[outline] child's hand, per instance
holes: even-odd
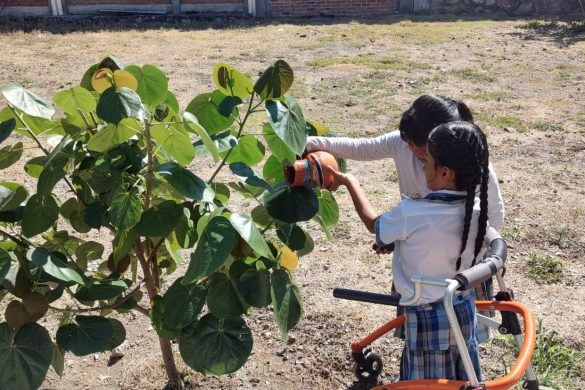
[[[334,179],[334,180],[332,184],[325,188],[326,189],[330,191],[335,191],[342,185],[346,185],[349,178],[349,175],[336,170],[331,167],[327,165],[326,164],[325,168],[328,174],[330,174]]]

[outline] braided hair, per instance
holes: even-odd
[[[479,127],[469,122],[458,121],[437,126],[429,135],[428,142],[428,150],[434,159],[437,166],[443,166],[455,171],[455,187],[459,190],[467,192],[465,204],[465,213],[461,247],[456,264],[457,272],[461,265],[461,256],[466,248],[470,227],[476,190],[479,185],[480,193],[480,213],[478,219],[478,230],[475,242],[473,265],[482,248],[487,228],[488,216],[487,212],[488,204],[488,197],[487,193],[489,177],[489,151],[485,135]]]
[[[410,108],[403,113],[399,125],[400,135],[403,141],[407,142],[411,141],[418,146],[422,146],[426,145],[429,133],[438,125],[454,121],[465,121],[473,123],[473,117],[471,112],[467,105],[463,102],[438,95],[422,95],[415,100]]]

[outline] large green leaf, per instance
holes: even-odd
[[[74,318],[77,323],[70,323],[62,326],[57,330],[56,339],[58,345],[77,356],[85,356],[93,353],[105,351],[110,343],[113,335],[113,326],[107,318],[99,316],[83,316],[79,315]]]
[[[318,211],[319,207],[319,202],[314,190],[303,187],[290,187],[285,184],[281,184],[272,192],[267,192],[264,196],[264,204],[270,216],[283,222],[289,223],[293,223],[310,220]]]
[[[253,221],[258,225],[262,227],[266,227],[271,225],[275,222],[273,218],[269,215],[264,205],[258,205],[252,210],[251,214],[250,214]]]
[[[226,161],[229,163],[240,162],[247,164],[249,166],[253,166],[259,163],[263,160],[265,152],[263,144],[259,142],[255,136],[251,135],[246,135],[238,139],[237,145],[233,149]]]
[[[150,107],[154,106],[165,101],[167,96],[168,82],[166,75],[161,70],[154,66],[146,64],[141,68],[137,66],[133,65],[126,67],[124,70],[132,74],[138,82],[138,86],[136,91],[144,104]]]
[[[53,100],[58,107],[62,109],[66,113],[75,116],[79,115],[79,110],[81,110],[87,118],[89,113],[96,110],[96,100],[92,94],[86,89],[82,87],[77,86],[75,87],[61,91],[54,95]]]
[[[189,326],[182,331],[179,341],[179,350],[184,361],[192,368],[201,372],[209,372],[217,375],[221,375],[237,371],[247,360],[252,350],[253,344],[252,333],[242,318],[220,319],[208,313],[195,325]]]
[[[94,281],[93,283],[86,286],[80,286],[74,295],[75,298],[82,301],[108,300],[120,296],[128,287],[126,283],[122,280],[105,280],[103,281]]]
[[[63,374],[65,361],[64,356],[66,352],[64,349],[53,343],[53,354],[51,364],[56,374],[60,376],[61,378]]]
[[[46,329],[37,323],[29,323],[22,326],[17,331],[5,322],[1,322],[0,327],[0,388],[6,390],[38,389],[41,386],[49,369],[53,355],[53,344],[49,335]]]
[[[258,308],[266,306],[271,302],[270,275],[269,270],[261,270],[251,269],[245,271],[238,279],[237,287],[239,292],[246,302],[251,305]]]
[[[177,225],[182,215],[183,215],[182,206],[178,204],[173,200],[169,200],[149,209],[143,213],[138,223],[133,227],[137,234],[148,237],[166,237]]]
[[[18,85],[6,85],[1,87],[0,86],[0,91],[4,96],[13,106],[27,114],[34,117],[39,117],[47,119],[51,119],[51,118],[55,112],[55,110],[50,102]]]
[[[182,278],[178,278],[167,291],[164,296],[164,316],[163,320],[168,327],[172,329],[180,329],[185,327],[194,321],[201,311],[203,307],[207,293],[207,289],[195,283],[184,285],[181,282]]]
[[[306,124],[303,114],[296,100],[287,94],[283,102],[272,100],[266,102],[266,110],[268,114],[268,119],[276,135],[289,146],[291,150],[299,156],[303,154],[306,144],[307,139]]]
[[[306,234],[298,225],[294,224],[279,223],[277,226],[277,234],[280,240],[292,250],[300,250],[305,247],[307,238]]]
[[[284,60],[277,60],[276,62],[263,72],[261,76],[256,82],[254,86],[254,91],[260,95],[264,100],[278,98],[286,93],[293,83],[294,79],[294,75],[291,67]]]
[[[117,124],[124,118],[138,118],[142,111],[142,103],[139,95],[131,89],[124,87],[117,89],[114,87],[110,87],[103,92],[100,97],[96,109],[96,111],[99,117],[112,124]]]
[[[115,124],[110,124],[100,130],[94,135],[90,139],[87,144],[87,148],[90,150],[103,153],[127,141],[133,136],[138,134],[141,130],[140,125],[133,119],[128,118],[123,119]]]
[[[186,165],[192,161],[196,154],[195,150],[187,133],[182,131],[177,127],[173,126],[167,127],[161,124],[152,126],[151,131],[152,137],[160,144],[162,148],[174,158],[179,164]]]
[[[186,284],[196,281],[217,270],[227,259],[235,243],[236,232],[228,219],[222,216],[218,216],[211,219],[201,234],[195,251],[191,256],[191,260],[182,282]]]
[[[248,166],[245,164],[240,162],[236,162],[229,165],[231,171],[238,176],[247,184],[257,187],[263,188],[271,192],[272,187],[262,178]]]
[[[176,164],[177,163],[169,163],[161,164],[156,167],[156,172],[164,178],[176,190],[183,195],[191,199],[206,202],[213,202],[215,194],[213,190],[200,178],[191,171]]]
[[[23,211],[22,233],[27,237],[31,237],[43,232],[50,228],[57,220],[59,215],[59,207],[52,195],[39,195],[35,194],[30,197]]]
[[[11,132],[15,129],[16,125],[16,121],[14,118],[10,118],[4,121],[0,121],[0,144],[10,136]]]
[[[69,268],[65,262],[53,252],[51,252],[45,248],[41,247],[38,247],[33,249],[29,249],[26,255],[27,259],[35,266],[43,270],[43,271],[57,279],[67,282],[74,282],[85,286],[85,281],[82,275],[73,269]]]
[[[319,223],[329,239],[331,235],[328,229],[334,226],[338,223],[339,219],[339,209],[338,205],[333,196],[331,192],[324,190],[317,190],[316,193],[318,198],[319,204],[319,209],[317,213],[313,218],[315,220]]]
[[[126,230],[133,227],[140,221],[142,208],[142,204],[138,188],[133,187],[130,191],[122,191],[117,193],[112,199],[110,208],[111,222],[118,230]]]
[[[19,206],[28,197],[28,193],[26,188],[17,183],[11,182],[0,182],[0,211],[4,211],[11,210]]]
[[[15,163],[19,160],[23,153],[23,145],[20,141],[12,145],[8,145],[0,149],[0,169],[4,169],[9,167]]]
[[[211,93],[205,93],[197,96],[187,106],[186,111],[192,114],[196,117],[199,124],[206,130],[209,135],[212,135],[222,131],[230,127],[234,123],[236,116],[236,110],[235,108],[231,116],[226,117],[219,112],[219,106],[225,97],[225,95],[218,90]]]
[[[177,242],[181,248],[185,249],[192,248],[198,240],[198,237],[194,221],[189,217],[191,216],[190,212],[187,208],[183,208],[183,213],[178,224],[175,229],[175,235]]]
[[[213,72],[213,81],[220,91],[227,96],[236,96],[243,100],[250,96],[253,91],[253,83],[251,79],[229,65],[224,63],[219,63],[215,65]]]
[[[3,281],[10,269],[12,262],[11,258],[8,252],[3,249],[0,248],[0,283]]]
[[[36,156],[38,157],[34,157],[27,161],[24,167],[25,172],[30,176],[34,178],[38,178],[44,168],[44,164],[45,156]]]
[[[115,264],[121,259],[127,255],[131,249],[133,245],[136,234],[132,228],[128,230],[119,230],[116,234],[112,243],[113,249],[113,260]]]
[[[284,176],[285,165],[280,161],[274,155],[270,155],[264,164],[263,169],[263,177],[267,180],[274,185],[285,181],[285,174]]]
[[[232,225],[240,235],[257,254],[264,257],[274,260],[275,259],[262,234],[258,229],[250,216],[245,214],[232,214],[230,217],[230,221]]]
[[[271,124],[266,122],[263,126],[263,132],[264,138],[269,148],[272,152],[275,157],[279,160],[283,162],[294,162],[296,159],[296,153],[291,149],[287,143],[285,143],[281,137],[275,133]]]
[[[183,116],[185,121],[190,122],[185,124],[186,129],[196,134],[200,137],[200,142],[205,146],[206,150],[213,158],[214,162],[218,162],[220,159],[218,147],[206,130],[200,125],[197,119],[194,115],[189,112],[185,112]],[[196,146],[196,144],[193,145]]]
[[[246,308],[240,298],[233,281],[225,274],[220,272],[212,274],[206,301],[210,312],[214,315],[220,318],[232,318],[240,316],[246,312]]]
[[[113,332],[112,337],[106,349],[110,351],[119,346],[123,343],[126,338],[126,332],[125,328],[122,323],[118,320],[113,318],[108,318],[108,322],[109,321],[112,327]]]
[[[65,167],[69,161],[69,159],[66,155],[62,154],[49,161],[49,163],[45,166],[40,175],[37,182],[37,194],[42,195],[47,195],[51,193],[54,187],[60,180],[64,178],[66,174]]]
[[[289,272],[281,269],[273,271],[271,278],[271,289],[272,303],[276,319],[277,325],[281,333],[281,337],[286,341],[288,331],[296,326],[302,317],[302,298],[299,288],[293,282]]]

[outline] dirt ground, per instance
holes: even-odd
[[[510,253],[506,281],[546,328],[557,331],[564,344],[579,351],[585,349],[585,194],[585,42],[582,35],[536,21],[443,18],[438,20],[389,18],[350,20],[336,18],[265,22],[233,19],[185,19],[163,23],[144,18],[32,21],[0,20],[0,85],[16,82],[48,99],[58,91],[78,83],[85,70],[109,52],[118,56],[127,64],[154,64],[165,71],[183,109],[195,95],[212,90],[211,72],[215,63],[223,61],[254,77],[276,59],[285,59],[295,71],[295,83],[290,93],[298,100],[306,117],[325,124],[341,135],[370,138],[396,128],[400,114],[421,93],[436,93],[464,100],[471,108],[479,125],[486,131],[506,207],[506,219],[502,233],[507,240]],[[247,318],[255,339],[252,357],[240,371],[223,377],[202,377],[179,362],[194,389],[349,389],[353,384],[348,346],[392,317],[393,308],[333,299],[332,288],[341,287],[389,293],[392,275],[389,256],[376,256],[370,249],[372,239],[355,215],[348,192],[334,194],[340,206],[340,222],[329,241],[314,222],[305,225],[317,244],[314,252],[303,258],[295,275],[304,297],[304,317],[286,344],[280,340],[271,312],[259,309]],[[107,353],[78,358],[68,353],[62,379],[50,370],[42,389],[161,389],[166,384],[155,332],[144,315],[121,315],[129,336],[124,346],[125,357],[109,368]],[[376,210],[382,212],[397,203],[400,196],[392,160],[372,162],[349,162],[348,167],[361,181]],[[552,255],[564,263],[564,281],[541,285],[528,276],[530,257]],[[397,373],[401,344],[389,336],[373,344],[385,361],[384,381],[390,382]],[[503,371],[501,359],[489,345],[482,350],[490,373]],[[0,171],[0,176],[32,183],[21,170]],[[574,378],[574,388],[585,388],[585,376]],[[42,324],[56,330],[56,315]],[[193,165],[196,170],[209,169],[207,162]]]

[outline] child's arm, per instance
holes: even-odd
[[[327,168],[335,178],[335,183],[330,187],[336,188],[340,185],[345,185],[348,189],[352,198],[354,205],[356,211],[366,227],[371,233],[375,233],[375,224],[378,216],[370,204],[364,192],[356,178],[350,174],[345,174],[341,172],[337,172],[328,167]]]

